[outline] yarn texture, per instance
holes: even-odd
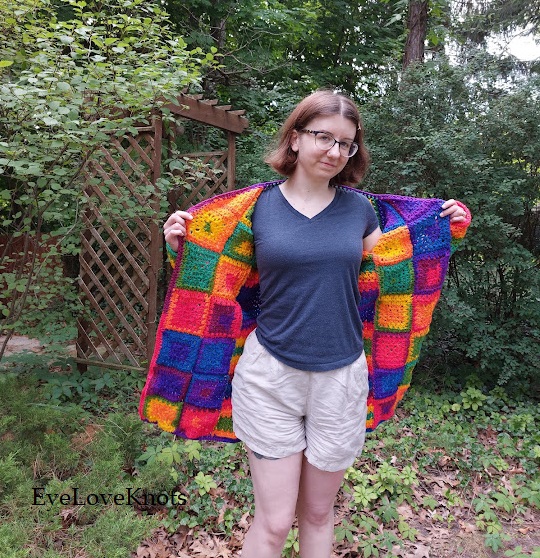
[[[155,348],[139,407],[139,417],[183,438],[237,442],[232,426],[231,381],[247,336],[255,328],[259,307],[259,290],[251,218],[256,201],[263,189],[280,182],[258,184],[211,198],[189,209],[193,216],[176,255],[168,246],[169,259],[174,267],[157,333]],[[429,330],[434,309],[439,299],[450,257],[464,237],[471,220],[470,211],[460,203],[467,215],[466,221],[453,223],[439,216],[443,200],[414,198],[385,194],[375,194],[347,188],[367,197],[375,209],[383,235],[371,253],[364,252],[359,277],[360,303],[358,308],[363,324],[363,337],[369,372],[368,416],[366,424],[358,427],[372,430],[380,423],[391,418],[410,384],[413,370],[418,360],[422,343]]]

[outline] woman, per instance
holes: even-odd
[[[365,422],[368,378],[358,306],[359,299],[358,280],[362,251],[371,252],[382,234],[374,209],[366,197],[337,186],[358,183],[366,173],[370,159],[363,143],[363,129],[357,108],[348,97],[331,91],[318,91],[301,101],[282,126],[279,142],[266,161],[287,179],[282,183],[265,189],[259,196],[251,219],[260,287],[260,309],[256,329],[248,337],[232,381],[232,406],[234,433],[246,444],[255,494],[255,517],[243,543],[242,558],[278,558],[296,515],[298,519],[301,557],[328,558],[331,554],[334,528],[333,505],[345,472],[361,452],[364,441],[364,429],[357,426]],[[169,217],[164,226],[165,240],[175,252],[192,216],[180,210]],[[444,203],[440,215],[455,223],[466,219],[466,211],[452,199]]]

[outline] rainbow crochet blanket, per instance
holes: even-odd
[[[250,219],[257,199],[263,188],[276,186],[279,182],[254,185],[205,200],[190,210],[194,217],[180,246],[173,272],[158,329],[154,353],[138,410],[142,419],[156,424],[162,429],[185,438],[237,442],[232,426],[231,380],[247,336],[255,327],[258,313],[258,279]],[[370,430],[391,417],[410,384],[412,371],[418,360],[422,342],[428,332],[435,306],[439,298],[450,256],[465,235],[471,217],[467,210],[467,221],[451,224],[448,218],[439,218],[442,200],[373,194],[354,190],[368,197],[376,211],[383,234],[372,253],[364,253],[359,279],[361,301],[358,309],[363,323],[363,336],[369,371],[370,388],[366,429]]]

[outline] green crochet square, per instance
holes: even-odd
[[[243,222],[239,222],[225,246],[223,253],[224,254],[232,258],[246,263],[252,265],[254,264],[254,249],[253,234],[250,228],[246,226]]]
[[[392,265],[379,267],[379,272],[381,283],[381,291],[387,294],[393,294],[410,293],[413,291],[414,275],[414,269],[411,260],[406,260]]]
[[[184,251],[182,257],[182,266],[176,282],[176,287],[182,289],[195,290],[210,293],[213,287],[216,268],[219,258],[219,254],[190,242],[186,242],[184,246]]]

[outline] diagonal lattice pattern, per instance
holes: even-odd
[[[157,200],[153,185],[155,152],[154,132],[152,128],[143,130],[135,137],[114,138],[90,159],[85,168],[85,190],[87,205],[83,218],[84,228],[81,247],[79,288],[86,312],[79,320],[79,336],[77,349],[79,360],[88,363],[106,363],[139,367],[146,358],[150,323],[155,323],[155,295],[155,274],[152,269],[152,253],[159,245],[157,226],[152,221]]]

